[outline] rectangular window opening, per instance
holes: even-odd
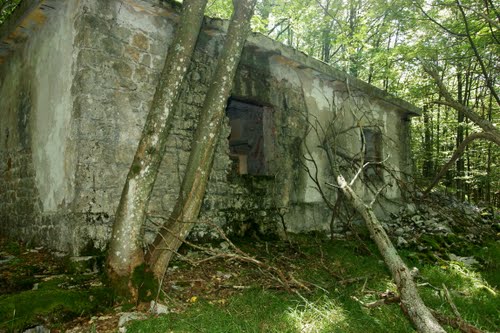
[[[382,180],[383,173],[383,169],[381,164],[382,160],[382,136],[381,132],[377,129],[371,128],[363,128],[362,140],[364,149],[364,163],[370,162],[373,163],[365,167],[364,173],[366,177],[376,180]]]
[[[226,111],[231,128],[231,133],[228,138],[229,144],[230,156],[233,161],[233,173],[240,175],[272,176],[270,163],[274,148],[274,129],[271,117],[272,113],[270,108],[230,98]]]

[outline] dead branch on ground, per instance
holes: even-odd
[[[197,266],[203,263],[211,260],[222,259],[232,260],[249,263],[258,267],[270,273],[272,278],[278,281],[287,292],[292,292],[292,288],[304,289],[310,293],[311,289],[307,285],[311,283],[299,280],[290,273],[288,274],[288,278],[282,270],[263,261],[259,260],[245,252],[235,245],[227,236],[221,227],[211,222],[205,221],[205,223],[215,229],[218,233],[227,243],[233,252],[230,252],[203,246],[195,244],[187,240],[183,240],[183,242],[190,247],[207,254],[210,257],[195,261],[189,260],[175,251],[173,252],[194,266]],[[156,218],[160,218],[157,215]]]
[[[434,332],[445,333],[445,331],[440,325],[421,299],[410,271],[397,252],[382,226],[375,215],[372,208],[364,203],[352,189],[340,174],[337,178],[338,184],[353,207],[363,218],[373,239],[377,245],[381,254],[395,281],[400,294],[402,308],[419,332]]]

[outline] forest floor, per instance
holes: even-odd
[[[224,253],[233,253],[227,241],[205,245],[211,247],[212,255],[185,245],[181,248],[179,257],[170,265],[165,277],[162,291],[158,295],[158,305],[151,310],[152,303],[112,305],[112,292],[106,288],[96,267],[100,265],[99,261],[86,266],[43,248],[31,248],[23,244],[2,240],[0,246],[0,332],[188,332],[415,332],[397,302],[393,302],[397,289],[371,240],[362,235],[332,240],[310,234],[287,242],[248,238],[234,241],[238,248],[264,263],[267,267],[224,257]],[[453,319],[458,315],[452,308],[453,303],[464,320],[487,332],[500,332],[500,302],[498,291],[500,284],[500,242],[494,229],[483,228],[484,235],[477,235],[475,242],[459,235],[435,234],[418,235],[419,241],[399,247],[400,254],[410,267],[415,267],[417,287],[426,304],[434,310]],[[284,273],[289,285],[283,284],[277,270]],[[449,326],[444,326],[450,332],[460,332]],[[213,250],[221,255],[213,257]]]

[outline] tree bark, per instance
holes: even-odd
[[[197,130],[194,139],[185,175],[175,207],[168,221],[161,229],[147,255],[146,260],[157,278],[161,278],[173,254],[179,247],[190,231],[199,213],[213,162],[214,154],[218,140],[229,94],[232,87],[234,76],[247,35],[250,29],[250,20],[257,0],[233,0],[234,10],[224,44],[222,53],[217,65],[216,71],[203,105]]]
[[[470,135],[459,145],[450,159],[441,169],[439,173],[437,174],[432,182],[425,191],[424,194],[428,194],[436,185],[449,168],[452,167],[456,160],[460,158],[463,154],[466,148],[469,144],[475,140],[480,139],[485,139],[490,141],[495,142],[495,137],[491,133],[483,132],[475,133]]]
[[[183,10],[179,25],[173,42],[169,49],[165,62],[136,152],[125,183],[117,210],[107,259],[107,273],[112,283],[120,293],[127,293],[127,289],[133,296],[134,292],[129,283],[130,276],[134,268],[144,263],[144,254],[142,242],[141,228],[145,219],[146,211],[152,190],[165,149],[167,139],[176,110],[174,106],[178,96],[200,31],[207,0],[193,0],[184,2]]]
[[[434,169],[433,160],[433,156],[432,133],[432,124],[430,120],[428,107],[424,105],[423,112],[424,134],[424,160],[422,168],[422,174],[426,179],[430,179]]]
[[[456,159],[456,186],[457,196],[460,201],[465,201],[465,186],[463,178],[465,174],[465,161],[461,158]],[[456,145],[457,149],[464,140],[464,123],[465,119],[463,111],[457,109],[457,122],[458,124],[456,132]],[[457,91],[458,103],[462,105],[466,105],[464,100],[462,72],[457,72]]]
[[[398,287],[401,299],[401,306],[414,325],[418,332],[425,333],[445,333],[445,331],[425,305],[419,295],[417,289],[410,271],[398,254],[392,243],[370,207],[367,206],[357,195],[347,183],[341,175],[337,177],[337,182],[339,186],[356,211],[361,214],[367,225],[369,231],[378,248]]]

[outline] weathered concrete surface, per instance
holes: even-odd
[[[178,20],[176,12],[154,1],[126,0],[95,1],[81,0],[72,2],[57,2],[41,25],[9,50],[9,55],[0,55],[4,62],[0,67],[0,93],[3,103],[0,113],[0,204],[1,232],[48,244],[58,249],[80,253],[93,248],[104,249],[109,235],[115,209],[153,96],[154,88]],[[269,176],[241,176],[234,173],[227,140],[231,130],[228,121],[221,135],[199,223],[191,236],[201,238],[215,236],[204,221],[223,225],[228,231],[243,234],[250,229],[258,229],[262,234],[283,232],[283,226],[290,232],[329,230],[331,214],[302,165],[304,155],[316,160],[320,184],[333,180],[326,153],[318,147],[325,140],[311,131],[311,125],[320,124],[325,128],[328,140],[338,153],[349,158],[337,161],[342,167],[358,162],[363,154],[361,134],[363,127],[377,128],[383,135],[382,151],[386,165],[398,175],[411,172],[408,148],[408,117],[419,113],[417,109],[337,70],[260,35],[255,34],[247,41],[234,83],[232,98],[265,106],[274,140],[273,147],[267,147],[266,163],[272,171]],[[226,25],[223,21],[206,19],[179,103],[180,115],[174,125],[149,208],[150,220],[144,229],[149,240],[156,227],[172,210],[187,161],[198,114],[216,64]],[[373,195],[373,191],[357,182],[356,190],[368,199]],[[396,185],[386,191],[387,198],[399,199],[401,195]],[[326,188],[327,196],[334,198],[336,192]],[[385,171],[384,182],[395,182]],[[312,169],[314,163],[305,162]]]
[[[18,43],[12,51],[15,51],[0,68],[0,94],[2,102],[0,129],[1,140],[0,153],[0,169],[2,173],[0,180],[0,214],[2,232],[13,233],[22,237],[30,235],[37,238],[44,238],[47,227],[42,221],[42,213],[60,213],[66,211],[66,203],[73,201],[75,165],[75,151],[71,137],[71,117],[73,108],[71,94],[73,55],[72,43],[74,32],[73,23],[77,8],[75,1],[59,4],[59,15],[50,11],[46,13],[37,8],[19,22],[26,25],[25,32],[34,25],[39,25],[36,38],[23,37],[24,43]],[[15,32],[14,36],[21,38],[21,32]]]

